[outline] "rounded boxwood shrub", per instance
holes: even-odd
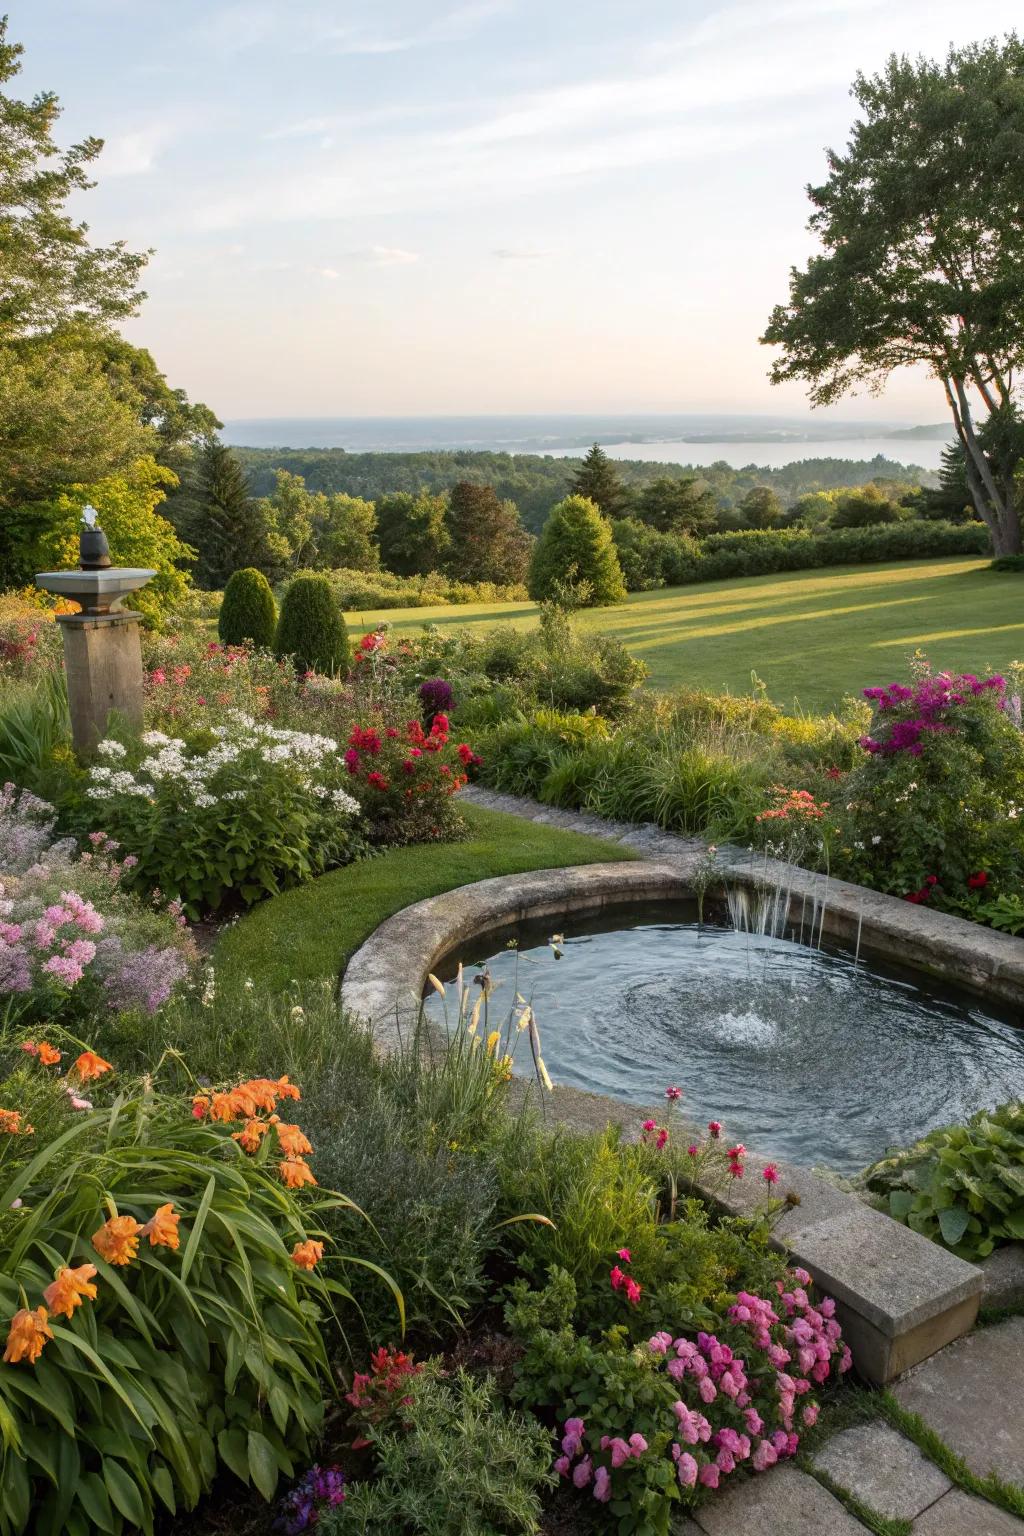
[[[334,598],[329,580],[318,574],[296,576],[287,589],[282,601],[274,648],[278,656],[292,656],[298,669],[331,674],[347,671],[350,661],[350,643],[342,615]]]
[[[277,621],[277,608],[269,582],[261,571],[250,567],[233,572],[227,583],[218,621],[218,633],[222,644],[236,646],[248,641],[258,648],[270,648],[273,644]]]
[[[579,606],[598,606],[622,601],[626,595],[626,588],[610,525],[591,500],[575,494],[566,498],[552,509],[533,554],[527,584],[530,597],[535,601],[558,599],[568,586],[577,589]]]

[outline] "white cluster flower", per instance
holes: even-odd
[[[111,738],[101,740],[96,749],[97,753],[102,756],[115,759],[124,759],[127,755],[125,747],[119,742]]]
[[[358,801],[343,790],[337,789],[331,795],[332,804],[335,809],[346,815],[353,816],[359,816],[361,808]]]

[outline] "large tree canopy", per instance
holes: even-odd
[[[857,76],[852,92],[861,110],[845,153],[829,152],[829,179],[807,191],[815,209],[809,222],[823,249],[801,270],[792,270],[789,301],[774,310],[762,341],[784,348],[771,371],[772,381],[807,380],[814,404],[829,404],[861,384],[879,391],[895,369],[923,364],[942,385],[964,453],[970,494],[1000,553],[1020,551],[1022,539],[1015,484],[1024,449],[1017,378],[1024,356],[1024,43],[1013,35],[950,52],[944,64],[892,56],[880,76]]]

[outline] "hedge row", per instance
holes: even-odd
[[[751,530],[710,535],[697,544],[689,538],[664,535],[637,538],[634,529],[619,521],[613,527],[629,589],[636,590],[839,565],[926,558],[990,554],[989,532],[981,523],[958,525],[913,518],[899,523],[855,528]]]

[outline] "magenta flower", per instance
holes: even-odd
[[[608,1502],[611,1497],[611,1483],[609,1471],[603,1466],[598,1468],[595,1474],[593,1492],[594,1498],[601,1502]]]
[[[631,1262],[631,1251],[627,1248],[623,1248],[617,1251],[617,1257],[627,1264]]]
[[[682,1090],[676,1086],[668,1086],[665,1091],[665,1097],[670,1102],[677,1102],[682,1096]]]
[[[779,1178],[779,1172],[777,1166],[773,1163],[767,1163],[762,1170],[762,1177],[769,1185],[773,1185],[777,1183]]]

